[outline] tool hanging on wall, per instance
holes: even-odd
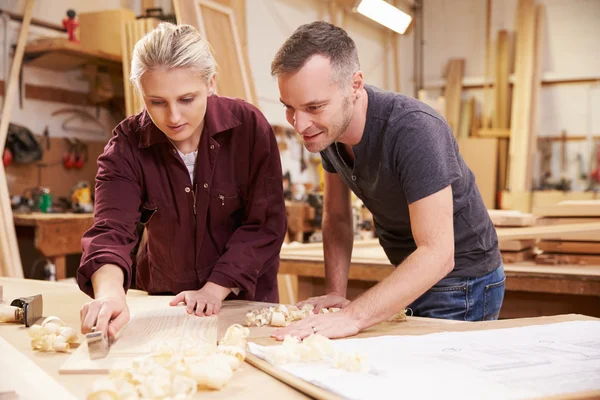
[[[98,135],[105,135],[107,131],[105,127],[93,116],[87,112],[83,110],[75,108],[64,108],[53,112],[51,115],[54,116],[62,114],[75,114],[64,121],[62,125],[62,129],[66,132],[91,133]],[[93,129],[83,128],[79,126],[75,126],[71,123],[75,120],[79,120],[87,124],[91,123],[92,124],[98,127],[98,129]]]

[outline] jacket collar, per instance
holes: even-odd
[[[208,96],[207,103],[207,107],[204,119],[203,135],[207,134],[212,137],[218,133],[228,130],[241,125],[240,120],[234,115],[229,106],[228,102],[216,95]],[[140,148],[148,147],[158,143],[169,142],[167,136],[154,124],[145,108],[138,116],[138,126],[141,131],[139,143]]]

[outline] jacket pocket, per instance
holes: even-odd
[[[158,209],[158,206],[153,203],[149,201],[143,203],[140,207],[140,223],[144,225],[148,224]]]

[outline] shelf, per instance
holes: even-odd
[[[106,67],[110,73],[118,74],[122,74],[122,58],[118,56],[84,48],[79,44],[63,38],[48,38],[35,41],[25,46],[24,61],[25,65],[49,69],[59,71],[65,71],[79,68],[85,65],[90,64]]]

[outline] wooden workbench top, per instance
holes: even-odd
[[[29,225],[31,226],[35,226],[37,222],[42,221],[71,220],[86,219],[94,219],[94,213],[51,213],[33,212],[29,213],[23,212],[13,212],[13,219],[16,225],[20,225],[25,226]]]
[[[74,328],[79,329],[79,311],[81,306],[90,299],[81,292],[75,284],[5,278],[0,278],[0,284],[4,289],[3,301],[9,302],[18,297],[42,294],[44,302],[44,316],[55,315]],[[418,335],[443,331],[458,331],[501,328],[577,320],[593,319],[582,315],[566,315],[562,316],[472,323],[408,317],[408,322],[394,323],[384,323],[360,333],[358,337],[368,337],[394,334],[411,335]],[[58,369],[68,358],[70,354],[35,352],[31,350],[30,339],[20,324],[0,324],[0,336],[25,355],[55,380],[78,398],[84,399],[94,381],[104,376],[91,374],[79,375],[58,375]],[[202,392],[201,398],[264,399],[267,392],[270,398],[303,399],[307,397],[272,377],[247,364],[243,364],[226,387],[222,391]],[[236,301],[226,303],[219,315],[219,335],[232,323],[242,323],[246,312],[251,309],[259,308],[268,304]],[[269,336],[274,327],[251,328],[250,340],[263,344],[276,344]],[[133,290],[128,293],[128,299],[139,304],[147,295],[143,292]],[[153,303],[157,298],[151,298],[148,303]]]

